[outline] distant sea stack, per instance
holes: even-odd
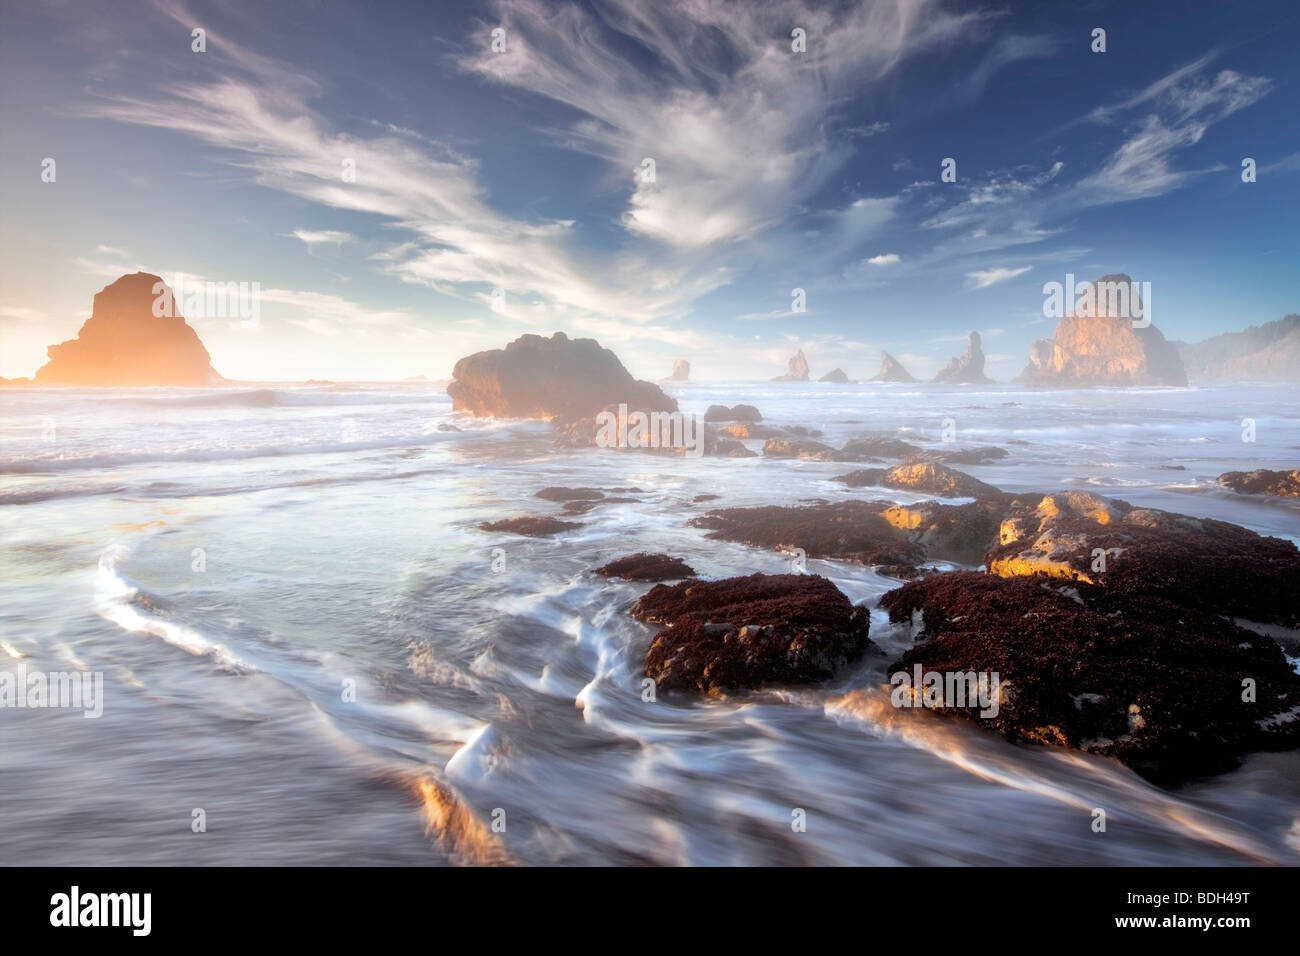
[[[1282,381],[1287,382],[1300,381],[1300,315],[1292,314],[1282,319],[1236,332],[1218,335],[1195,344],[1176,342],[1170,343],[1177,349],[1190,380]]]
[[[984,375],[985,356],[981,348],[981,340],[977,331],[970,331],[967,348],[961,356],[952,358],[947,366],[936,375],[932,382],[950,384],[987,384],[993,381]]]
[[[848,384],[850,381],[846,373],[841,368],[836,368],[819,379],[820,382],[839,384]]]
[[[482,351],[460,359],[453,369],[453,381],[446,386],[455,411],[464,411],[478,417],[536,418],[566,420],[597,416],[606,406],[625,403],[631,412],[675,411],[678,405],[655,384],[634,379],[615,354],[592,339],[570,339],[561,331],[548,338],[527,333],[501,349]]]
[[[869,381],[876,382],[895,382],[910,383],[918,381],[891,355],[886,351],[882,350],[880,371]]]
[[[677,359],[674,363],[671,375],[669,376],[668,381],[688,381],[691,367],[689,361],[682,359]]]
[[[174,304],[171,315],[154,316],[154,306],[161,277],[140,272],[119,278],[94,296],[92,316],[83,324],[76,338],[47,348],[49,361],[36,372],[35,381],[39,384],[105,386],[177,386],[200,387],[220,384],[224,379],[210,365],[210,356],[194,329],[189,326]]]
[[[771,381],[781,381],[792,382],[809,380],[809,366],[803,352],[799,350],[788,362],[786,375],[776,377]]]
[[[1144,385],[1187,386],[1188,378],[1177,350],[1154,325],[1134,328],[1135,318],[1146,314],[1141,302],[1130,302],[1127,309],[1114,309],[1115,299],[1103,290],[1121,286],[1136,287],[1126,274],[1112,274],[1091,282],[1093,306],[1078,314],[1071,312],[1060,319],[1052,339],[1037,340],[1031,347],[1028,364],[1018,380],[1030,385],[1068,387],[1091,386],[1140,386]]]

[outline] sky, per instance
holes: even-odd
[[[662,379],[684,357],[696,379],[768,379],[801,347],[816,377],[838,366],[855,379],[875,375],[885,348],[917,376],[931,376],[979,330],[992,376],[1006,381],[1023,369],[1032,340],[1050,336],[1055,320],[1043,316],[1044,284],[1121,272],[1152,285],[1150,319],[1168,338],[1192,341],[1300,312],[1300,56],[1300,5],[1288,0],[1045,3],[908,0],[834,4],[676,0],[557,3],[535,0],[466,3],[18,2],[0,1],[0,377],[31,376],[51,344],[75,336],[97,291],[128,271],[258,286],[258,321],[187,314],[225,377],[254,380],[447,378],[457,358],[535,332],[597,338],[641,378]],[[1254,159],[1255,182],[1243,182],[1242,161]],[[955,182],[940,177],[945,158],[954,160]]]

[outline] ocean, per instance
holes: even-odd
[[[1115,762],[1061,749],[1013,744],[970,723],[888,706],[885,666],[909,639],[874,610],[871,637],[883,650],[821,686],[705,700],[667,694],[643,701],[639,665],[653,630],[625,613],[647,586],[604,579],[590,570],[636,550],[678,555],[706,578],[790,570],[790,556],[707,539],[687,522],[710,508],[852,498],[922,500],[905,492],[847,488],[829,479],[858,466],[816,461],[673,457],[603,449],[555,449],[547,424],[465,419],[435,382],[181,389],[0,389],[0,669],[103,674],[102,717],[67,708],[0,709],[0,863],[14,865],[215,864],[1048,864],[1135,865],[1300,863],[1300,752],[1249,755],[1239,769],[1167,790]],[[1295,466],[1300,450],[1300,393],[1290,385],[1044,391],[1018,387],[738,383],[665,384],[687,413],[744,401],[759,406],[767,423],[819,427],[831,445],[870,431],[937,448],[947,419],[960,447],[994,444],[1010,452],[1001,462],[958,468],[1007,491],[1087,490],[1146,506],[1221,519],[1300,543],[1300,502],[1238,495],[1214,483],[1222,471]],[[551,485],[638,489],[576,518],[580,529],[539,540],[480,530],[480,522],[523,515],[564,515],[534,492]],[[851,563],[808,559],[807,568],[869,606],[900,582]],[[1093,832],[1094,809],[1106,810],[1106,832]]]

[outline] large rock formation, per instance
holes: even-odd
[[[1292,314],[1282,319],[1236,332],[1222,334],[1195,344],[1176,342],[1171,343],[1178,351],[1190,380],[1284,381],[1289,382],[1300,381],[1300,315]]]
[[[688,381],[691,367],[689,361],[682,359],[677,359],[674,363],[671,375],[669,376],[668,381]]]
[[[1135,318],[1147,314],[1134,289],[1125,308],[1120,300],[1105,290],[1136,286],[1126,274],[1103,276],[1091,284],[1093,307],[1066,314],[1058,323],[1053,338],[1035,341],[1030,349],[1029,362],[1019,380],[1031,385],[1063,387],[1086,386],[1140,386],[1145,385],[1186,386],[1187,376],[1177,350],[1154,325],[1134,328]]]
[[[837,367],[820,378],[819,382],[839,384],[849,384],[850,380],[845,372],[841,369]]]
[[[805,356],[801,349],[788,361],[786,375],[776,377],[771,381],[809,381],[809,367]]]
[[[527,333],[501,349],[483,351],[460,359],[453,369],[453,381],[446,387],[455,409],[480,417],[533,418],[568,420],[597,416],[606,406],[625,404],[630,412],[676,411],[678,405],[655,384],[634,379],[611,350],[602,348],[594,339],[570,339],[561,331],[549,338]]]
[[[715,693],[780,684],[802,684],[829,679],[838,667],[858,659],[869,647],[869,609],[854,605],[833,583],[817,575],[774,575],[754,574],[716,581],[689,580],[674,585],[658,584],[632,606],[630,614],[645,622],[666,625],[652,640],[645,659],[645,674],[655,680],[660,689],[686,689]]]
[[[92,316],[83,324],[76,338],[48,348],[49,361],[36,372],[35,381],[40,384],[108,386],[207,386],[219,384],[223,379],[210,365],[210,357],[194,329],[188,325],[169,293],[164,293],[163,279],[155,275],[140,272],[123,276],[94,295]],[[169,314],[155,315],[155,302],[172,303]]]
[[[1289,471],[1261,469],[1248,472],[1229,472],[1219,475],[1216,482],[1242,494],[1258,494],[1282,497],[1300,497],[1300,469],[1293,469]]]
[[[878,382],[897,382],[908,383],[917,381],[895,358],[886,351],[882,350],[880,371],[869,381]]]
[[[934,383],[957,384],[986,384],[992,381],[984,375],[985,357],[981,348],[981,339],[977,331],[970,331],[967,348],[961,356],[953,358],[933,379]]]

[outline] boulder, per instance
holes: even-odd
[[[95,295],[92,315],[81,327],[76,338],[47,348],[49,361],[35,373],[36,384],[107,386],[171,386],[200,387],[220,384],[224,379],[211,367],[210,356],[194,329],[188,325],[171,293],[160,277],[142,272],[122,276]]]
[[[1283,497],[1300,497],[1300,469],[1293,469],[1289,471],[1259,469],[1249,472],[1230,472],[1220,475],[1217,482],[1241,494],[1259,494]]]
[[[760,422],[762,418],[761,414],[755,406],[743,404],[739,404],[731,408],[721,405],[710,405],[706,411],[703,420],[707,422]]]
[[[593,572],[608,577],[618,577],[628,580],[654,582],[695,577],[695,572],[680,559],[663,554],[653,554],[641,552],[615,560],[597,569]]]
[[[910,462],[887,469],[861,469],[833,478],[852,488],[870,486],[881,486],[947,497],[977,497],[1001,493],[998,489],[961,472],[933,462]]]
[[[452,382],[446,387],[455,411],[463,411],[478,417],[539,418],[566,421],[594,417],[609,406],[625,405],[630,412],[676,411],[678,405],[655,384],[633,379],[613,352],[600,346],[594,339],[570,339],[561,331],[548,338],[527,333],[501,349],[484,351],[459,359],[454,368]]]
[[[583,526],[579,523],[567,522],[548,517],[526,516],[481,523],[479,526],[482,530],[514,533],[525,537],[545,537],[566,531],[575,530]]]
[[[711,694],[776,685],[798,685],[827,680],[841,667],[860,658],[870,646],[868,609],[855,606],[829,581],[817,575],[752,575],[715,581],[688,580],[674,585],[658,584],[632,606],[630,614],[642,621],[667,626],[655,635],[646,654],[644,672],[663,690],[695,690]]]
[[[765,443],[763,449],[763,455],[767,457],[780,458],[819,458],[834,451],[831,447],[821,442],[812,439],[795,437],[788,438],[779,437],[768,439]]]

